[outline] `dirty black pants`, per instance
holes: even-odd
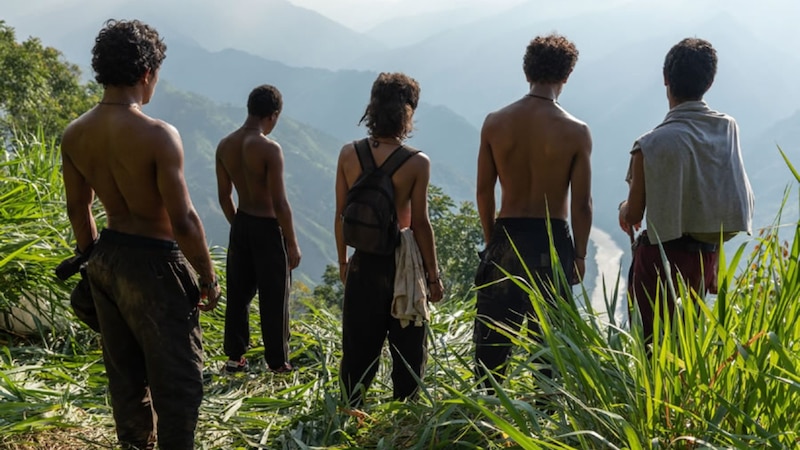
[[[378,362],[384,342],[388,338],[392,362],[393,399],[402,400],[415,396],[419,388],[415,375],[422,379],[427,351],[425,326],[418,327],[411,323],[403,329],[399,320],[391,316],[391,306],[394,292],[395,262],[394,254],[386,256],[376,255],[356,251],[349,263],[345,288],[343,310],[343,355],[340,371],[340,375],[344,390],[344,398],[351,406],[358,407],[363,401],[363,394],[369,387],[378,369]]]
[[[88,274],[101,330],[104,361],[109,382],[109,389],[118,438],[123,448],[152,448],[155,438],[154,427],[156,423],[159,447],[163,449],[193,449],[199,407],[203,396],[202,374],[203,360],[198,304],[199,296],[195,273],[174,242],[121,233],[104,229],[88,263]]]
[[[476,348],[476,375],[480,378],[485,376],[484,365],[500,382],[504,376],[506,362],[510,356],[512,347],[510,338],[501,332],[498,327],[512,333],[520,332],[526,317],[528,329],[536,339],[539,335],[540,330],[531,299],[525,291],[509,279],[487,286],[483,286],[506,276],[497,266],[527,281],[536,283],[546,300],[553,300],[553,291],[550,285],[553,279],[546,219],[530,218],[500,218],[496,221],[490,241],[481,255],[481,259],[474,282],[478,288],[477,297],[477,316],[475,321],[473,338]],[[574,249],[568,224],[564,220],[550,219],[554,245],[567,280],[572,278],[574,270]],[[512,246],[513,242],[534,279],[530,279]],[[492,386],[487,379],[483,386],[489,390]],[[551,371],[545,368],[541,371],[549,377]]]

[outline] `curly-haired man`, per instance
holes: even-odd
[[[63,172],[68,213],[80,251],[94,247],[88,262],[88,276],[102,334],[103,351],[118,439],[123,448],[153,448],[156,438],[153,425],[156,420],[160,448],[193,449],[199,406],[203,397],[201,332],[198,321],[199,311],[215,308],[220,294],[200,220],[189,197],[183,173],[183,148],[176,128],[143,114],[140,107],[152,99],[166,48],[157,31],[140,21],[110,21],[106,23],[94,42],[92,65],[98,82],[105,88],[101,102],[70,124],[64,132],[62,143]],[[108,227],[98,234],[91,206],[96,193],[104,208]]]
[[[486,244],[476,275],[477,297],[477,315],[474,331],[477,373],[481,377],[487,375],[485,369],[502,379],[511,348],[508,332],[518,331],[526,317],[529,330],[539,330],[533,306],[526,292],[509,279],[505,279],[502,269],[515,276],[529,279],[527,268],[533,278],[530,282],[536,285],[546,299],[552,299],[556,291],[565,293],[570,287],[553,273],[559,264],[569,283],[576,283],[584,274],[588,239],[592,221],[591,176],[590,158],[592,143],[589,128],[559,105],[557,99],[577,61],[578,51],[572,42],[557,34],[536,37],[529,44],[522,64],[530,89],[522,98],[487,116],[482,127],[478,159],[477,186],[477,205]],[[495,208],[495,186],[499,179],[501,189],[500,211]],[[552,262],[548,228],[552,233],[552,240],[559,260]],[[570,214],[574,244],[567,219]],[[484,377],[484,386],[488,388],[490,383]]]
[[[385,169],[390,165],[396,168],[392,177],[398,230],[408,228],[413,231],[412,239],[419,250],[422,266],[417,282],[424,286],[419,290],[423,297],[430,290],[430,301],[437,302],[443,297],[443,286],[439,276],[433,232],[428,213],[427,196],[430,174],[430,159],[425,155],[402,144],[413,128],[413,115],[418,103],[420,91],[417,81],[401,73],[381,73],[373,83],[370,101],[361,120],[369,130],[369,138],[343,146],[339,155],[335,186],[336,208],[335,235],[341,280],[344,284],[342,361],[340,373],[346,402],[355,407],[360,404],[378,369],[378,361],[384,341],[388,338],[392,360],[393,398],[401,400],[413,397],[418,391],[417,378],[422,378],[426,357],[426,324],[421,320],[410,325],[399,319],[393,306],[399,274],[395,253],[377,254],[357,248],[348,261],[343,219],[348,193],[367,167]]]
[[[632,237],[635,230],[639,229],[646,210],[648,227],[636,238],[629,278],[628,292],[640,312],[645,340],[653,337],[654,304],[659,304],[661,318],[674,311],[678,277],[682,277],[687,289],[701,295],[707,292],[715,292],[719,244],[741,231],[751,232],[753,196],[743,164],[736,121],[731,116],[712,110],[702,99],[713,83],[717,68],[717,54],[709,41],[688,37],[672,47],[666,56],[663,67],[663,77],[670,109],[663,122],[634,141],[627,177],[630,187],[628,198],[619,205],[619,223],[622,229]],[[669,263],[672,281],[672,289],[665,281],[668,273],[662,264],[661,247]],[[636,315],[636,308],[631,308],[631,316]]]

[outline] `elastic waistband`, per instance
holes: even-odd
[[[546,230],[548,221],[546,218],[514,217],[495,218],[495,228],[497,229],[502,227],[507,229],[509,232],[514,231],[525,231]],[[560,219],[554,219],[549,219],[550,225],[553,230],[568,229],[568,224],[566,220]]]
[[[237,210],[235,217],[241,219],[239,220],[256,221],[263,222],[273,224],[277,227],[279,225],[276,217],[266,217],[253,215],[240,210]]]
[[[109,229],[103,229],[100,234],[99,242],[129,247],[169,250],[179,250],[177,242],[169,240],[165,240],[138,235],[131,234]]]

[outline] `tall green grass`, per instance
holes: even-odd
[[[7,329],[14,318],[25,319],[29,326],[15,326],[23,332],[47,333],[64,315],[64,300],[68,291],[68,286],[52,277],[53,270],[59,261],[70,254],[71,229],[66,214],[59,152],[53,140],[47,140],[41,132],[37,134],[18,134],[4,149],[0,149],[0,263],[0,317]]]
[[[391,401],[388,348],[381,357],[381,367],[362,411],[348,411],[341,402],[338,375],[341,336],[339,312],[325,308],[306,288],[293,290],[292,360],[300,369],[286,376],[265,372],[259,345],[247,352],[255,368],[249,375],[221,377],[224,310],[220,308],[201,317],[206,348],[205,395],[196,439],[198,448],[361,448],[468,449],[521,448],[525,449],[790,448],[800,447],[800,301],[800,221],[791,242],[782,242],[772,227],[754,239],[757,246],[750,252],[744,244],[721,256],[718,297],[704,302],[675,285],[683,304],[674,317],[657,318],[656,333],[661,336],[649,350],[643,343],[640,324],[635,320],[632,327],[615,322],[612,303],[605,312],[582,308],[571,298],[562,298],[554,308],[534,289],[526,287],[542,322],[541,340],[525,334],[511,336],[516,346],[504,383],[495,385],[495,396],[484,395],[473,375],[472,329],[475,318],[474,296],[467,301],[453,299],[434,306],[429,331],[429,361],[418,400],[404,403]],[[73,325],[70,332],[43,333],[33,341],[10,336],[0,337],[0,448],[111,448],[115,440],[98,336]],[[55,195],[44,225],[20,219],[19,229],[40,231],[51,247],[37,247],[36,232],[28,231],[12,249],[26,247],[47,256],[68,249],[70,238]],[[45,287],[64,296],[64,288],[51,279],[52,262],[40,269],[25,250],[8,259],[4,266],[35,274],[34,287]],[[2,166],[3,176],[22,172],[17,159]],[[540,375],[542,360],[559,374],[552,379]],[[253,330],[258,330],[256,310],[251,317]],[[58,181],[54,175],[49,184],[55,192]],[[28,194],[21,203],[38,201]],[[59,313],[74,321],[67,308]]]

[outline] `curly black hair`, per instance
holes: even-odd
[[[248,114],[259,118],[260,119],[271,115],[282,110],[282,96],[279,90],[273,86],[265,84],[254,88],[249,95],[247,103]]]
[[[110,19],[106,21],[95,40],[95,44],[92,50],[92,67],[95,73],[95,81],[104,86],[134,86],[148,70],[152,73],[159,69],[165,57],[166,46],[155,29],[137,20],[126,21]]]
[[[420,87],[416,80],[402,73],[380,73],[372,86],[370,101],[359,123],[365,123],[371,137],[395,137],[403,139],[409,136],[412,130],[412,115],[418,104],[420,93]]]
[[[538,36],[529,42],[523,60],[523,68],[529,83],[555,84],[564,82],[574,69],[579,53],[575,45],[564,36],[554,33],[546,36]]]
[[[670,49],[665,58],[663,69],[663,74],[673,97],[682,101],[697,100],[701,99],[711,86],[714,80],[717,69],[717,56],[716,51],[708,41],[696,38],[685,38]]]

